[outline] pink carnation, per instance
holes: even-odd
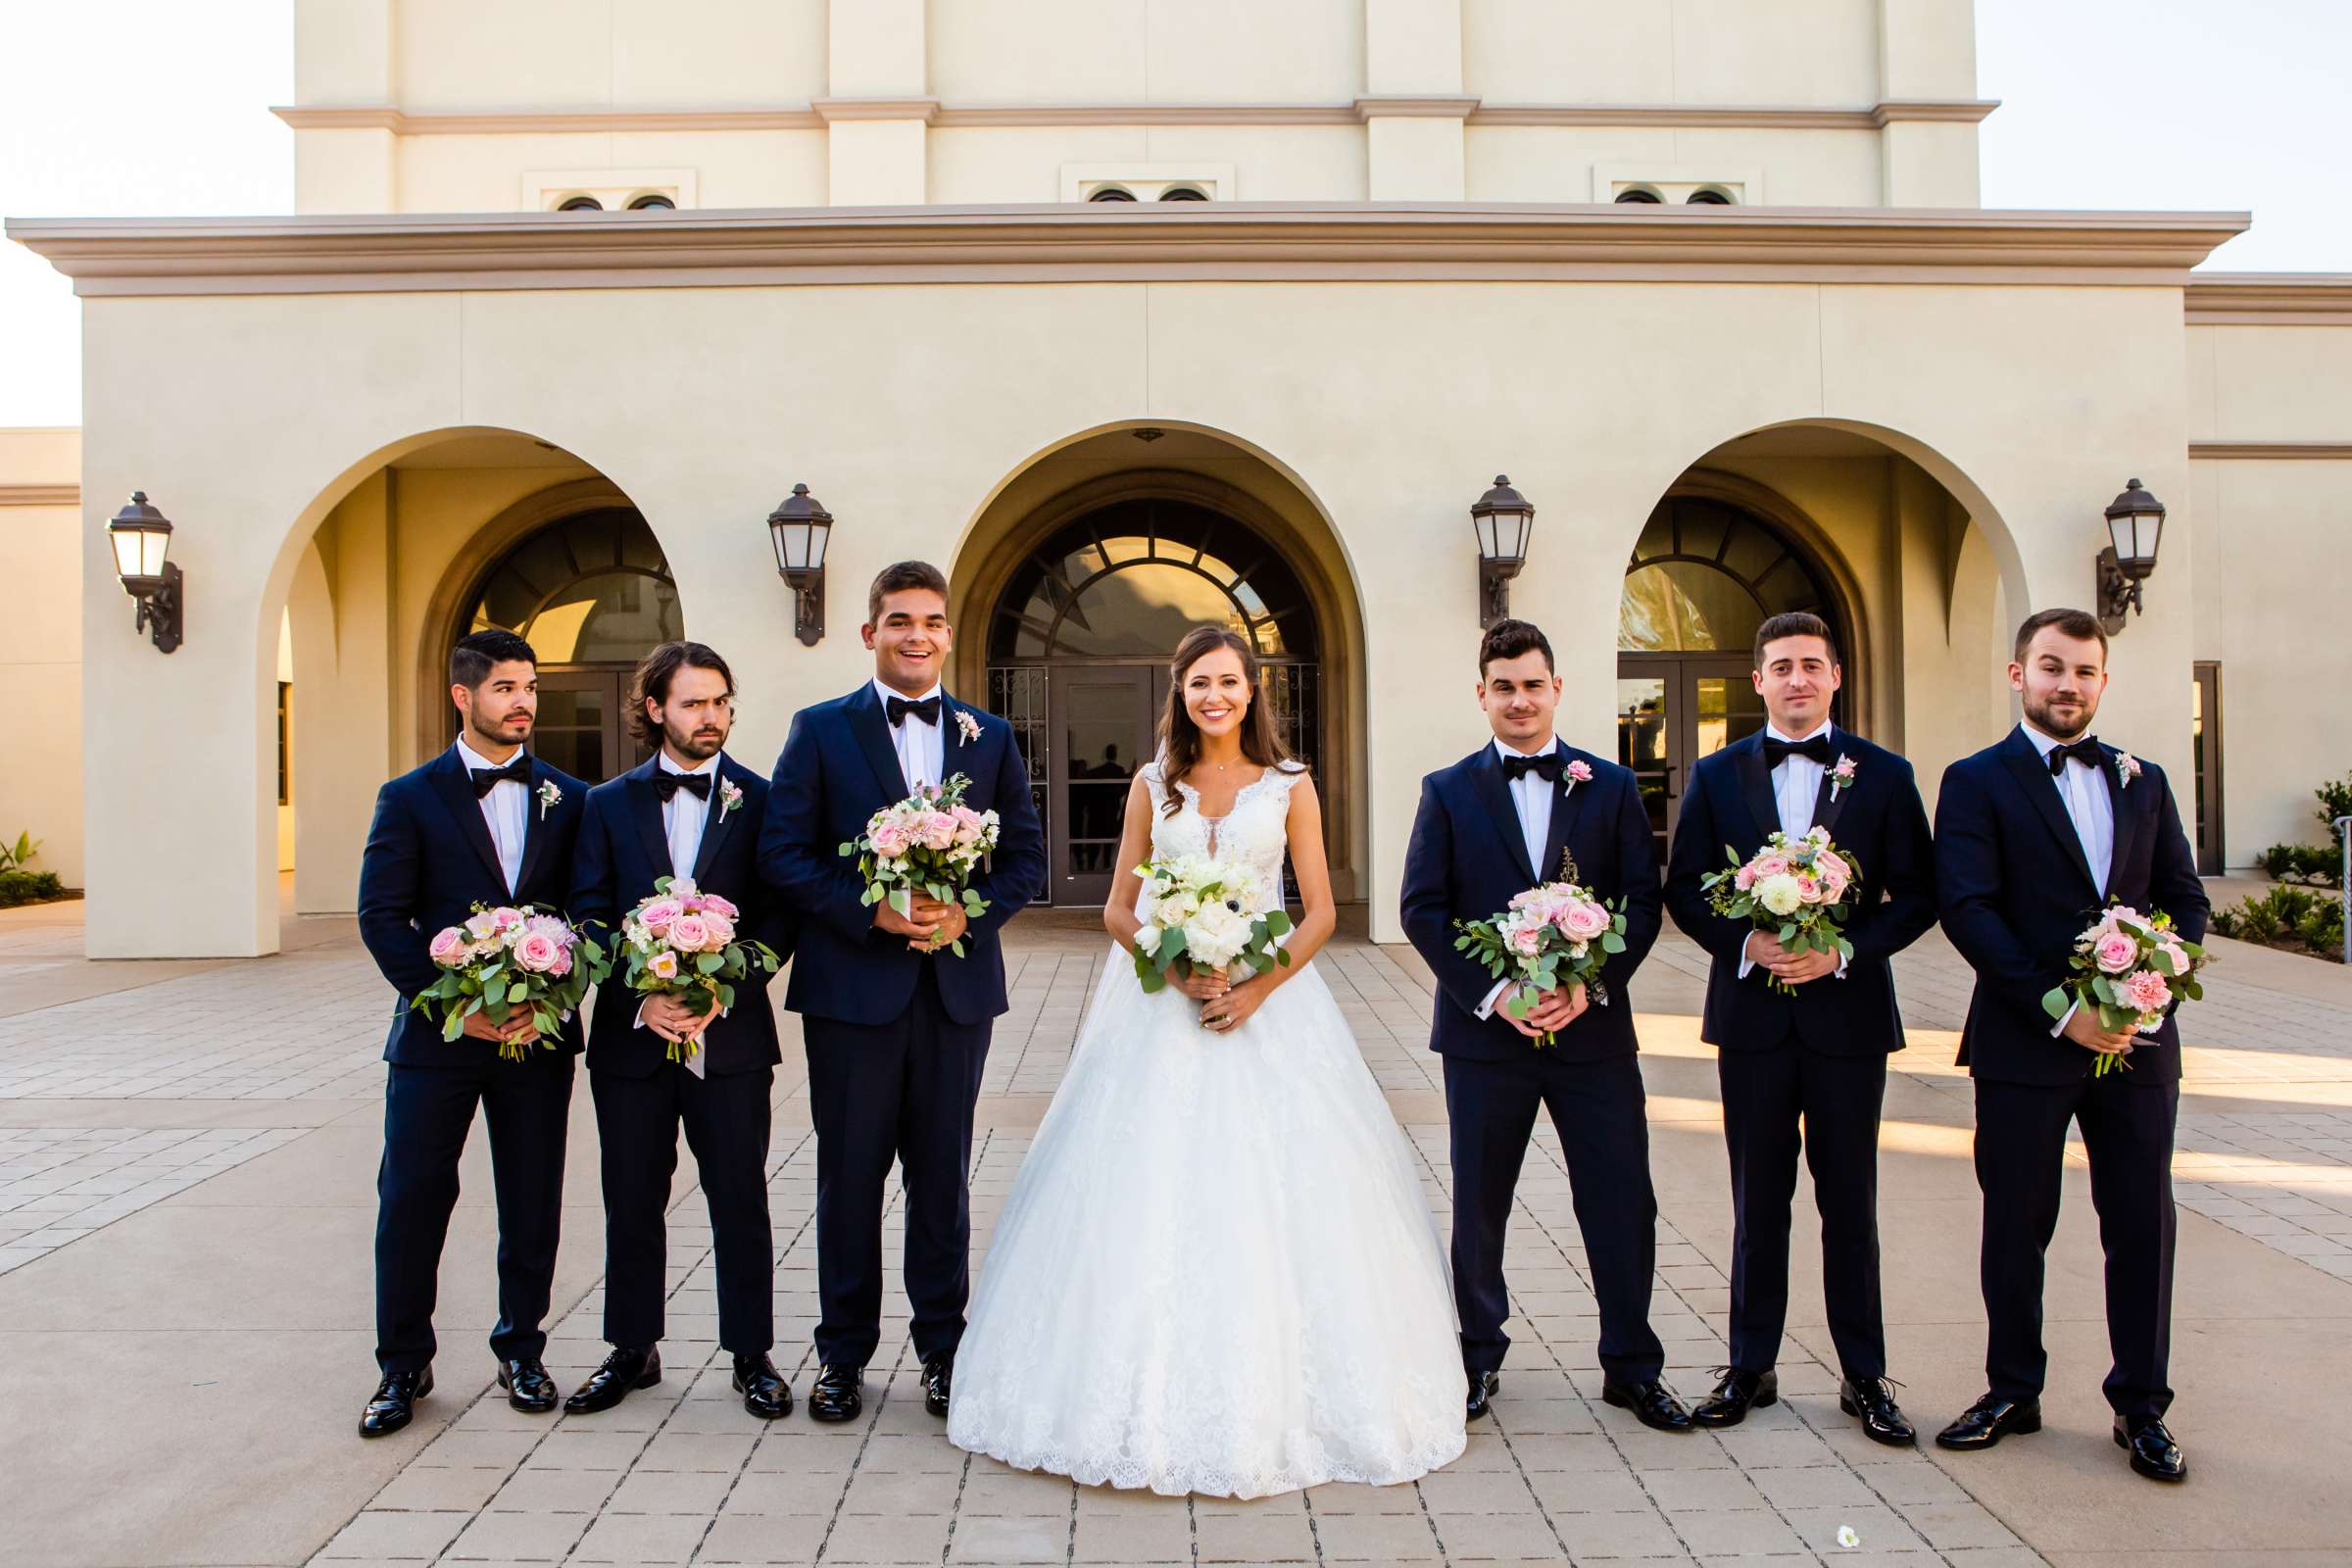
[[[2108,931],[2097,939],[2093,952],[2094,962],[2101,971],[2110,975],[2122,974],[2133,968],[2138,958],[2138,944],[2132,937],[2120,931]]]
[[[1588,942],[1599,936],[1613,924],[1613,917],[1603,905],[1594,902],[1575,901],[1566,906],[1556,922],[1563,933],[1574,941]]]
[[[710,933],[706,919],[700,915],[682,914],[670,923],[667,935],[672,948],[682,952],[697,953],[704,951],[710,943]]]
[[[551,971],[559,958],[564,956],[564,950],[545,932],[526,933],[514,949],[514,963],[525,971],[543,973]]]
[[[457,967],[466,956],[468,945],[463,932],[457,926],[442,930],[433,937],[428,948],[428,954],[434,963],[442,967]]]
[[[568,948],[559,946],[556,959],[547,972],[553,976],[560,978],[568,975],[573,965],[572,954]]]
[[[2172,994],[2165,977],[2150,969],[2142,969],[2134,972],[2119,984],[2128,1005],[2143,1015],[2160,1012],[2172,1002]]]

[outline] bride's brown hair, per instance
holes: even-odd
[[[1184,691],[1188,670],[1201,658],[1223,647],[1239,657],[1250,699],[1239,732],[1244,758],[1262,766],[1303,771],[1304,766],[1289,751],[1275,731],[1264,698],[1258,660],[1250,642],[1228,628],[1204,625],[1194,628],[1179,643],[1170,661],[1168,692],[1158,727],[1158,751],[1164,790],[1163,813],[1173,815],[1183,805],[1179,786],[1200,762],[1202,737],[1185,703]]]

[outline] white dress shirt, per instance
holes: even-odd
[[[1557,791],[1556,782],[1531,770],[1505,783],[1512,798],[1529,859],[1540,882],[1550,879],[1553,870],[1544,864],[1552,809]],[[1559,747],[1555,736],[1546,736],[1542,746],[1524,754],[1506,745],[1498,736],[1492,744],[1499,760],[1519,756],[1542,758],[1554,752]],[[1475,1014],[1484,1020],[1518,982],[1507,979],[1494,985]]]
[[[2071,757],[2063,772],[2053,780],[2074,827],[2088,866],[2103,898],[2111,872],[2114,842],[2113,805],[2105,779],[2088,763]],[[2030,722],[2021,720],[2020,727],[2046,767],[2048,758],[2062,743],[2040,731]],[[2079,1002],[2050,1029],[2051,1038],[2058,1038],[2078,1007]]]
[[[656,755],[659,771],[685,776],[710,776],[713,798],[702,798],[684,789],[675,790],[668,801],[662,804],[664,831],[669,848],[672,875],[691,879],[699,857],[699,850],[719,782],[717,775],[722,754],[715,754],[694,769],[679,766],[664,750]]]
[[[1782,832],[1792,840],[1809,832],[1826,765],[1802,755],[1788,754],[1770,771]],[[1814,731],[1802,736],[1789,736],[1768,720],[1763,732],[1765,739],[1792,743],[1808,740],[1815,734],[1834,738],[1834,728],[1827,719]],[[1744,980],[1755,967],[1755,961],[1743,949],[1738,977]],[[1840,955],[1835,976],[1843,979],[1847,960]]]
[[[887,686],[877,676],[872,684],[883,704],[887,725],[890,700],[914,701],[940,699],[938,723],[927,724],[910,717],[904,723],[889,726],[904,778],[910,791],[918,786],[938,787],[943,782],[944,727],[950,720],[941,685],[935,683],[927,692],[912,700]]]
[[[515,893],[528,828],[531,791],[522,784],[512,780],[502,780],[477,802],[492,839],[510,898]],[[455,744],[459,759],[468,771],[495,770],[503,765],[479,755],[461,736]]]

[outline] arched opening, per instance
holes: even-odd
[[[1261,659],[1266,701],[1287,743],[1320,774],[1336,893],[1344,901],[1357,900],[1361,792],[1331,781],[1359,777],[1363,765],[1358,682],[1362,631],[1352,587],[1322,513],[1292,476],[1258,454],[1215,432],[1168,427],[1122,427],[1076,439],[1017,470],[981,511],[959,553],[956,590],[964,681],[1016,725],[1049,842],[1048,902],[1082,906],[1109,897],[1124,798],[1136,769],[1153,754],[1170,652],[1193,625],[1224,624],[1250,640]]]

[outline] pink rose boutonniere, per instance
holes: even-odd
[[[976,743],[981,734],[981,727],[976,717],[971,712],[958,708],[955,712],[955,718],[957,729],[963,743],[968,744]]]
[[[722,776],[719,785],[719,820],[723,822],[730,811],[740,806],[743,800],[743,791],[735,782]]]
[[[1565,765],[1563,772],[1567,784],[1563,792],[1563,799],[1576,785],[1590,782],[1593,775],[1590,764],[1581,760],[1571,760]]]
[[[563,792],[552,779],[541,783],[536,792],[540,806],[539,819],[544,820],[547,811],[563,800]]]
[[[2127,789],[2132,782],[2140,776],[2142,767],[2138,760],[2128,752],[2119,752],[2115,760],[2119,790]]]
[[[1856,760],[1852,756],[1840,755],[1832,770],[1832,789],[1831,798],[1834,802],[1842,790],[1852,785],[1858,770]]]

